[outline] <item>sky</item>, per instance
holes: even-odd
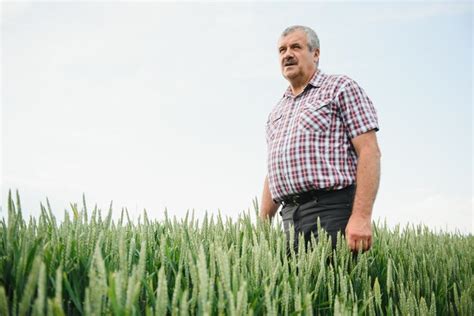
[[[189,209],[200,219],[205,213],[236,218],[244,211],[252,210],[255,197],[260,201],[266,169],[265,123],[268,115],[289,84],[280,73],[276,43],[283,29],[294,24],[310,26],[317,32],[321,42],[320,69],[326,73],[348,75],[362,86],[376,107],[380,128],[377,137],[382,154],[380,185],[373,211],[373,219],[391,226],[423,223],[433,229],[467,233],[473,233],[472,138],[472,74],[473,6],[468,2],[300,2],[295,4],[282,2],[79,2],[1,2],[1,216],[5,216],[8,190],[19,190],[24,216],[39,216],[41,203],[49,200],[55,215],[61,220],[72,202],[81,204],[84,193],[89,208],[95,206],[106,212],[112,202],[115,219],[125,207],[134,219],[146,209],[148,217],[161,220],[166,208],[168,215],[183,218]]]

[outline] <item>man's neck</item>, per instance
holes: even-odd
[[[301,78],[301,80],[290,82],[290,86],[293,94],[295,96],[297,96],[302,93],[309,82],[314,75],[318,70],[319,69],[315,69],[311,74],[305,78]]]

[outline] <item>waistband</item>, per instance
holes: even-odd
[[[336,190],[329,190],[325,189],[313,190],[292,195],[285,197],[279,201],[273,201],[276,203],[282,204],[283,206],[288,205],[300,205],[310,201],[318,198],[323,195],[331,194],[342,193],[355,188],[354,183],[344,188]]]

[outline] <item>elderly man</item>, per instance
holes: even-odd
[[[298,235],[303,233],[306,243],[310,241],[312,235],[318,236],[317,227],[317,219],[332,238],[332,244],[335,248],[338,230],[345,236],[348,245],[354,252],[360,249],[368,250],[372,243],[371,213],[379,184],[380,172],[380,154],[375,133],[378,129],[376,110],[365,92],[355,81],[344,75],[328,75],[318,69],[320,52],[319,39],[313,30],[304,26],[291,26],[283,32],[278,42],[279,60],[283,76],[288,80],[289,86],[278,103],[269,115],[266,127],[266,136],[268,148],[268,168],[263,190],[260,217],[265,220],[273,218],[280,205],[285,231],[288,237],[291,228],[295,230],[295,251],[298,247]]]

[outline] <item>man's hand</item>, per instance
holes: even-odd
[[[380,159],[381,155],[378,146],[375,131],[370,131],[351,139],[358,156],[357,177],[356,181],[357,185],[351,216],[346,227],[346,240],[350,249],[354,251],[371,249],[372,241],[371,216],[373,206],[378,189],[380,177]]]
[[[359,251],[360,249],[366,251],[370,249],[372,244],[372,237],[371,218],[362,216],[361,215],[353,214],[349,219],[345,232],[346,236],[346,240],[349,247],[352,251]]]
[[[262,196],[262,203],[260,209],[260,218],[263,220],[270,219],[270,221],[277,211],[280,205],[273,202],[269,188],[268,182],[268,178],[266,177],[265,176],[264,186]]]

